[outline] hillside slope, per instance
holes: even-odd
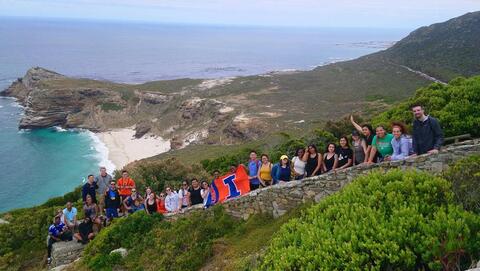
[[[350,61],[336,63],[301,72],[275,73],[253,76],[207,80],[189,79],[150,82],[138,85],[132,85],[92,80],[70,78],[38,67],[30,69],[24,77],[15,81],[2,95],[14,96],[26,107],[24,116],[19,124],[19,128],[37,128],[57,125],[66,128],[84,128],[94,131],[103,131],[115,128],[135,127],[138,137],[150,132],[170,141],[174,150],[193,143],[210,144],[232,144],[262,138],[279,131],[302,131],[316,123],[338,118],[349,112],[374,113],[382,111],[389,103],[407,98],[416,89],[434,80],[416,70],[446,81],[457,75],[468,75],[479,73],[480,53],[479,46],[480,12],[467,14],[449,21],[418,29],[389,49]]]

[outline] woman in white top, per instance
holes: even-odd
[[[305,169],[306,163],[303,159],[305,151],[303,148],[298,148],[295,154],[295,155],[292,160],[292,167],[294,174],[294,179],[296,180],[300,180],[304,178],[306,174]]]

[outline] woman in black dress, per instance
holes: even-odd
[[[148,197],[145,201],[146,211],[148,214],[152,214],[157,213],[157,199],[155,193],[152,191],[148,196]]]
[[[315,175],[320,175],[322,170],[321,166],[323,162],[322,154],[317,151],[317,147],[315,145],[311,144],[305,150],[305,152],[303,160],[306,161],[305,172],[306,170],[306,177],[317,176]]]
[[[324,160],[323,167],[324,173],[328,172],[337,168],[338,160],[338,156],[336,153],[336,145],[333,143],[329,143],[327,147],[326,153],[324,155]]]

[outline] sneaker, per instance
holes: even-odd
[[[51,258],[47,258],[47,264],[51,264]]]

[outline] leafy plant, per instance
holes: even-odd
[[[454,203],[450,185],[446,180],[424,173],[395,170],[385,174],[379,172],[358,178],[343,190],[309,209],[299,218],[293,219],[284,225],[274,238],[259,269],[264,270],[439,270],[454,270],[458,267],[469,267],[471,258],[478,257],[480,251],[478,231],[480,227],[480,217],[463,210]]]

